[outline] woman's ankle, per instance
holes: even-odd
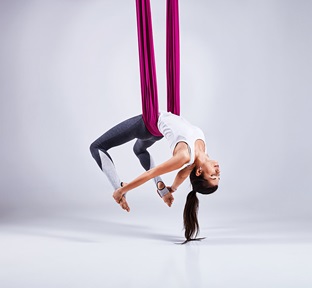
[[[158,182],[157,183],[157,189],[160,190],[164,189],[165,187],[165,186],[164,182],[160,181]]]

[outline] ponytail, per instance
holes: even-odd
[[[185,237],[188,242],[193,236],[196,237],[199,231],[199,225],[197,217],[199,202],[195,191],[191,191],[188,195],[186,201],[183,214],[185,233]]]
[[[185,234],[186,241],[184,243],[192,240],[196,240],[192,238],[194,237],[196,238],[199,231],[199,225],[197,216],[198,212],[199,205],[199,201],[196,195],[196,192],[203,194],[210,194],[214,192],[218,189],[218,185],[211,186],[207,180],[202,175],[196,176],[196,167],[190,172],[190,179],[192,187],[192,191],[187,196],[185,205],[183,215]],[[200,239],[195,239],[198,240]]]

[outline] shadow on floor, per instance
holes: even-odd
[[[167,231],[177,231],[168,227],[160,229],[152,224],[144,225],[128,223],[124,223],[106,219],[67,215],[63,215],[39,217],[38,216],[27,219],[17,219],[1,225],[1,231],[32,236],[47,237],[53,239],[58,239],[79,242],[104,242],[110,237],[117,237],[121,240],[134,239],[140,240],[144,239],[149,240],[160,241],[165,243],[180,244],[184,241],[183,234],[183,230],[175,235]],[[312,233],[306,232],[302,229],[291,229],[279,223],[274,224],[263,222],[238,223],[223,227],[219,226],[211,227],[203,227],[200,236],[206,238],[201,241],[196,241],[185,244],[187,245],[228,245],[263,244],[304,243],[312,243]]]
[[[65,216],[61,217],[56,217],[36,219],[25,221],[14,221],[14,223],[2,225],[2,231],[8,230],[8,232],[43,237],[53,238],[79,242],[105,242],[105,239],[112,236],[127,239],[131,238],[156,240],[174,243],[179,242],[183,242],[183,238],[176,235],[170,235],[163,233],[158,233],[154,231],[153,227],[112,221],[113,220],[83,218]]]

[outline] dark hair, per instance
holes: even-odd
[[[218,189],[218,185],[211,186],[207,180],[203,178],[203,175],[196,176],[196,166],[190,174],[190,179],[192,187],[192,190],[187,196],[185,205],[183,215],[185,234],[186,241],[192,240],[192,237],[196,237],[199,231],[199,225],[197,217],[198,209],[199,205],[199,201],[196,195],[196,192],[203,194],[210,194],[214,192]]]

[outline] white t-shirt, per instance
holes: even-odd
[[[159,116],[157,125],[159,130],[167,140],[169,143],[172,154],[178,142],[184,142],[188,145],[190,154],[190,161],[186,165],[194,164],[195,156],[195,142],[198,138],[205,142],[205,137],[203,131],[198,127],[191,124],[184,118],[171,113],[172,112],[167,112],[161,111]]]

